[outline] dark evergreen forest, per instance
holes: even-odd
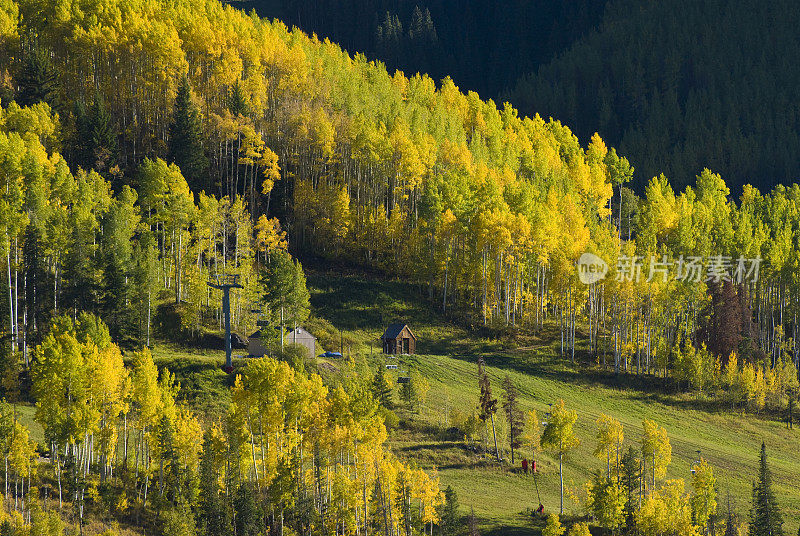
[[[582,140],[596,131],[630,158],[636,169],[635,184],[641,188],[652,177],[663,172],[677,188],[690,183],[705,166],[722,174],[735,196],[744,184],[752,184],[763,190],[795,181],[800,173],[800,110],[799,105],[800,71],[796,59],[800,46],[797,30],[800,14],[794,2],[715,1],[671,0],[665,2],[617,0],[608,5],[601,27],[575,43],[570,50],[521,80],[507,97],[525,113],[537,112],[545,116],[553,115],[571,126]]]
[[[566,48],[600,22],[606,0],[578,0],[570,2],[555,2],[548,0],[515,0],[507,2],[428,0],[251,0],[230,3],[238,7],[253,7],[262,16],[280,19],[290,26],[296,26],[321,38],[326,37],[352,52],[362,52],[372,59],[381,59],[389,70],[400,69],[409,75],[419,72],[429,73],[435,81],[449,75],[463,90],[473,90],[485,97],[494,97],[518,79]]]
[[[640,193],[651,178],[663,172],[677,188],[685,186],[705,167],[719,171],[736,196],[748,182],[764,190],[795,181],[800,173],[800,115],[798,93],[800,71],[795,60],[800,44],[796,30],[800,10],[786,0],[766,3],[744,0],[591,1],[565,2],[494,2],[427,0],[322,0],[313,2],[265,0],[234,3],[254,7],[261,16],[275,17],[341,44],[352,52],[360,51],[408,74],[427,71],[435,81],[448,75],[464,90],[474,90],[499,102],[508,100],[524,114],[556,118],[571,127],[584,143],[596,132],[628,157],[636,170],[632,187]]]

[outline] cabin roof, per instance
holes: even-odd
[[[409,327],[404,323],[391,323],[387,328],[381,338],[382,339],[396,339],[400,334],[404,328],[408,328],[409,332],[414,339],[417,339]]]
[[[290,328],[287,328],[286,334],[296,331],[298,335],[307,335],[315,339],[317,339],[309,332],[302,327],[298,327],[294,329]],[[260,329],[248,337],[250,338],[259,339],[262,335],[262,330]]]

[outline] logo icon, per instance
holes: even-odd
[[[591,253],[586,252],[582,254],[577,263],[578,273],[579,280],[584,284],[588,285],[604,279],[608,271],[608,264],[601,258]]]

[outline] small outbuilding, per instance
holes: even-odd
[[[247,348],[249,356],[254,357],[260,357],[267,355],[268,351],[265,343],[262,338],[262,332],[263,331],[259,330],[254,333],[248,337],[248,341]]]
[[[284,336],[284,344],[291,344],[295,343],[305,347],[309,357],[315,356],[316,346],[316,338],[301,326],[296,328],[287,330]],[[262,339],[262,331],[258,330],[249,337],[247,346],[249,355],[259,357],[269,354],[265,343]]]
[[[316,354],[316,338],[310,333],[302,327],[298,327],[287,332],[284,338],[284,344],[298,344],[303,346],[307,349],[308,357],[314,357]]]
[[[416,337],[406,323],[394,323],[389,326],[381,337],[383,353],[388,354],[414,354],[416,351]]]

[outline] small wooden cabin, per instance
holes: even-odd
[[[416,337],[407,325],[402,323],[394,323],[389,326],[381,337],[383,353],[388,354],[414,354],[416,351]]]

